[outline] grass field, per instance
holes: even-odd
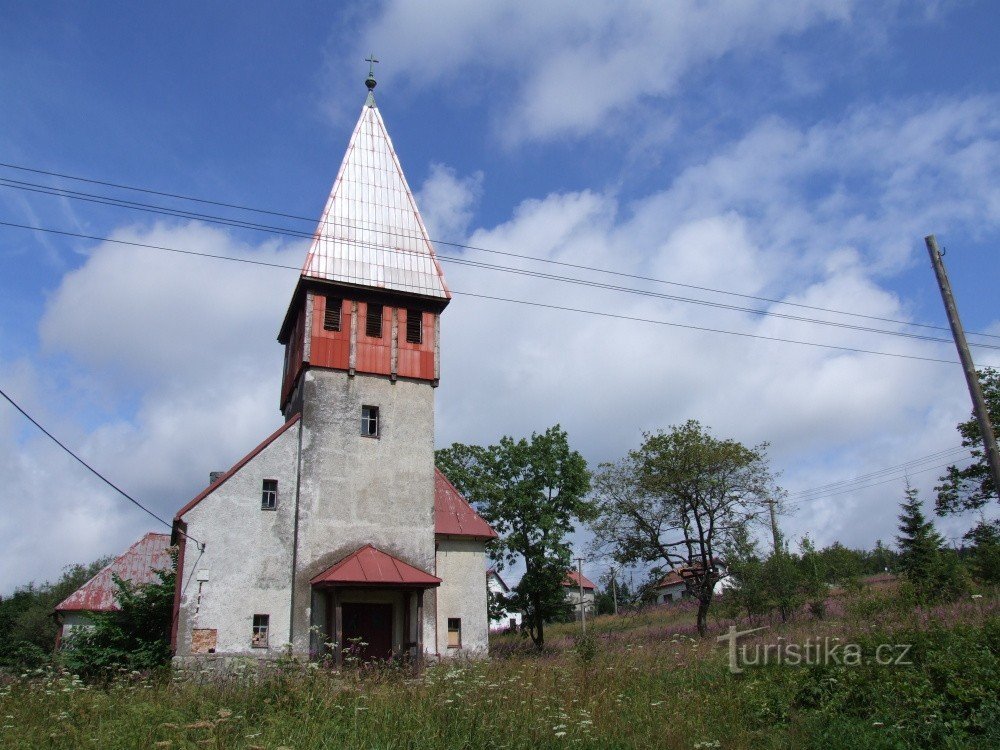
[[[436,666],[422,680],[392,669],[337,675],[318,669],[293,669],[262,682],[236,679],[223,683],[200,684],[147,675],[129,675],[107,687],[87,686],[69,675],[50,672],[0,678],[0,748],[268,748],[620,748],[849,748],[1000,747],[1000,598],[996,592],[929,610],[902,612],[890,592],[869,591],[829,601],[829,618],[817,622],[804,615],[787,625],[775,624],[741,641],[752,654],[755,646],[829,638],[833,644],[856,644],[863,661],[872,661],[880,645],[910,644],[903,664],[745,665],[743,674],[730,674],[726,645],[693,637],[694,614],[682,604],[619,617],[603,617],[590,624],[594,639],[576,642],[577,625],[552,626],[547,652],[533,654],[516,634],[495,638],[491,661]],[[730,623],[716,620],[713,629],[722,634]]]

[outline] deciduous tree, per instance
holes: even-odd
[[[500,535],[489,552],[499,570],[521,560],[525,567],[525,573],[510,598],[511,607],[522,612],[522,626],[540,649],[544,642],[544,623],[565,616],[567,605],[562,583],[571,564],[571,549],[567,537],[574,529],[574,521],[590,519],[593,506],[587,497],[590,487],[590,475],[583,457],[570,448],[567,433],[557,425],[540,434],[534,432],[530,439],[515,439],[505,436],[496,445],[480,446],[459,444],[437,451],[436,458],[439,467]]]
[[[780,494],[766,457],[766,443],[750,449],[735,440],[715,438],[696,420],[645,436],[642,446],[616,463],[602,465],[595,479],[599,515],[593,525],[597,550],[612,555],[619,563],[658,562],[673,568],[682,567],[689,593],[698,601],[697,626],[703,636],[707,634],[707,616],[716,585],[723,575],[718,556],[735,533],[766,516],[769,503],[778,501]]]

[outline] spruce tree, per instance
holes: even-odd
[[[918,496],[918,490],[907,485],[905,500],[901,505],[902,511],[899,517],[901,533],[896,539],[900,554],[899,566],[903,575],[913,586],[919,603],[924,603],[935,596],[935,586],[940,582],[941,562],[941,552],[944,541],[935,529],[932,522],[927,520],[922,511],[922,503]]]

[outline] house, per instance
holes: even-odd
[[[522,618],[522,612],[507,609],[504,617],[490,619],[490,631],[516,630],[521,626]],[[506,583],[495,568],[490,568],[486,573],[488,591],[493,595],[509,596],[512,590]]]
[[[119,608],[116,600],[117,588],[114,581],[115,576],[138,586],[158,581],[156,571],[169,570],[172,566],[170,550],[170,535],[161,533],[149,532],[136,542],[124,553],[116,558],[82,586],[55,607],[55,613],[59,629],[57,633],[57,647],[77,628],[90,627],[89,614],[115,611]]]
[[[688,598],[690,594],[686,581],[693,576],[694,572],[701,569],[700,563],[695,565],[682,565],[675,568],[662,577],[658,583],[652,588],[655,603],[659,604]],[[721,579],[715,583],[714,592],[717,595],[721,594],[724,587]],[[721,576],[725,577],[725,568],[722,562],[717,560],[716,569]]]
[[[587,616],[596,615],[596,585],[581,573],[577,571],[567,571],[562,584],[566,594],[566,601],[572,605],[575,618],[580,619],[584,610]]]
[[[339,666],[347,653],[366,659],[406,658],[418,664],[428,658],[485,655],[489,630],[484,546],[497,535],[434,465],[434,399],[440,380],[440,317],[452,297],[374,98],[375,79],[369,74],[368,92],[277,336],[285,357],[277,404],[285,422],[226,472],[211,472],[210,485],[176,512],[171,540],[177,546],[178,570],[171,638],[177,667],[225,670],[233,660],[330,657]]]

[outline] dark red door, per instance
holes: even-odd
[[[392,622],[393,604],[344,603],[342,607],[343,645],[345,649],[350,648],[350,655],[366,660],[392,658]]]

